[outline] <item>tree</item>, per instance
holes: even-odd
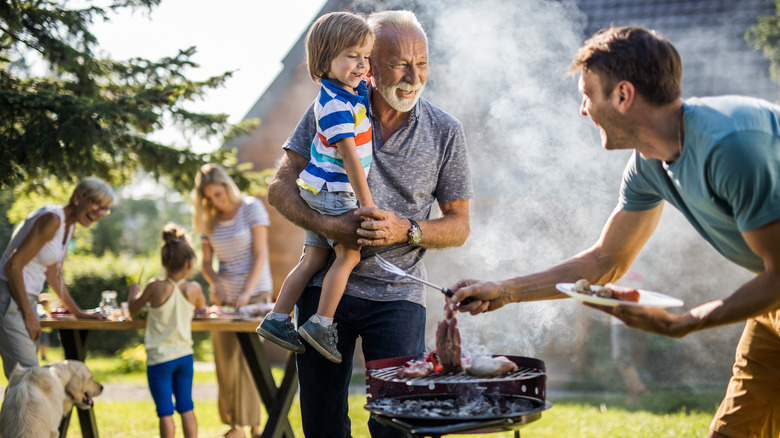
[[[185,75],[186,70],[198,66],[192,59],[196,48],[185,49],[173,56],[154,61],[140,58],[118,61],[97,56],[98,42],[88,27],[96,19],[109,20],[110,13],[120,8],[152,9],[162,0],[105,0],[105,7],[95,6],[95,2],[80,2],[86,7],[79,9],[67,7],[72,3],[50,0],[0,0],[0,188],[43,187],[45,182],[52,179],[72,183],[87,175],[99,176],[113,184],[127,183],[141,167],[157,176],[164,176],[181,192],[191,189],[198,166],[210,161],[230,164],[232,151],[221,150],[206,155],[149,140],[148,134],[170,123],[185,134],[207,137],[221,136],[225,139],[248,132],[252,124],[229,125],[226,114],[206,114],[187,111],[182,104],[204,95],[207,90],[222,86],[230,76],[230,72],[201,81],[190,80]],[[237,183],[245,190],[250,181],[235,173]]]
[[[776,14],[773,16],[759,16],[756,25],[748,29],[745,35],[746,41],[755,49],[763,51],[764,57],[770,61],[770,77],[776,82],[780,82],[780,1],[776,1]]]

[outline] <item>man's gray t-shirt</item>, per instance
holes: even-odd
[[[372,114],[373,134],[373,162],[367,178],[374,202],[379,208],[395,212],[399,217],[424,220],[430,218],[432,208],[436,202],[449,202],[473,198],[473,189],[470,176],[464,131],[460,122],[450,115],[421,98],[414,108],[408,122],[387,140],[383,141],[379,122]],[[427,250],[405,243],[400,243],[387,246],[362,248],[362,260],[350,275],[345,294],[374,301],[406,300],[425,306],[425,292],[420,284],[387,272],[379,268],[372,256],[377,253],[411,274],[424,278],[427,276],[422,259]],[[312,140],[316,134],[315,117],[311,106],[283,146],[309,159]],[[310,285],[320,286],[333,258],[332,253],[330,262],[311,280]]]

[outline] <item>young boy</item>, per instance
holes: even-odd
[[[372,158],[372,130],[370,120],[366,76],[369,70],[369,58],[373,45],[373,34],[366,20],[359,15],[343,12],[335,12],[321,16],[308,31],[306,44],[309,72],[313,80],[322,84],[314,109],[317,120],[317,134],[312,142],[311,160],[298,179],[301,196],[313,209],[328,215],[340,215],[358,207],[375,207],[366,179]],[[360,260],[360,251],[347,248],[316,233],[306,230],[304,257],[287,277],[282,287],[273,311],[267,315],[256,331],[259,335],[297,353],[303,353],[305,348],[299,339],[290,315],[303,290],[313,275],[325,265],[332,247],[337,258],[326,274],[317,311],[299,330],[300,336],[331,362],[339,363],[343,359],[337,348],[337,330],[333,318],[351,272]]]

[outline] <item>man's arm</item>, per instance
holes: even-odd
[[[460,307],[461,311],[475,314],[500,308],[508,303],[563,298],[567,297],[555,289],[556,284],[562,282],[572,282],[584,278],[595,284],[602,284],[615,281],[624,274],[654,231],[661,217],[663,203],[653,209],[635,212],[616,208],[603,228],[600,238],[593,246],[558,265],[542,272],[500,281],[480,281],[467,279],[458,281],[452,288],[455,292],[453,302],[457,303],[470,296],[476,298],[474,302]]]
[[[780,219],[770,224],[742,234],[750,249],[764,260],[765,271],[746,283],[726,298],[710,301],[692,309],[688,313],[681,315],[673,315],[663,309],[646,309],[640,308],[630,309],[624,306],[608,309],[602,309],[624,321],[628,326],[667,336],[680,337],[692,332],[741,321],[780,308]]]
[[[296,225],[306,229],[314,231],[354,249],[359,248],[356,231],[360,224],[361,218],[351,213],[335,216],[324,215],[310,208],[306,202],[301,198],[296,181],[300,172],[308,165],[308,160],[296,152],[287,149],[284,156],[277,163],[276,170],[268,191],[268,202],[286,218]]]
[[[456,201],[438,203],[442,214],[440,218],[424,221],[417,221],[422,231],[422,239],[417,245],[427,248],[438,249],[463,245],[470,233],[469,210],[469,199]],[[395,213],[377,208],[361,208],[355,211],[355,214],[365,218],[357,232],[360,236],[357,242],[362,245],[379,246],[407,242],[408,234],[411,225],[410,220],[398,217]]]

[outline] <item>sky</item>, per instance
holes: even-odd
[[[196,46],[198,50],[192,59],[201,66],[190,71],[189,78],[198,80],[221,74],[227,71],[235,71],[224,87],[210,92],[204,100],[186,106],[190,110],[228,114],[230,123],[240,122],[281,70],[283,59],[323,6],[326,0],[289,0],[281,2],[266,0],[164,0],[153,11],[124,9],[117,14],[109,14],[110,22],[96,21],[92,28],[104,53],[116,60],[137,57],[153,60],[178,54],[178,50]],[[217,139],[211,142],[193,141],[189,145],[197,152],[210,152],[221,146]],[[170,131],[164,131],[155,135],[154,139],[160,141],[185,142]]]

